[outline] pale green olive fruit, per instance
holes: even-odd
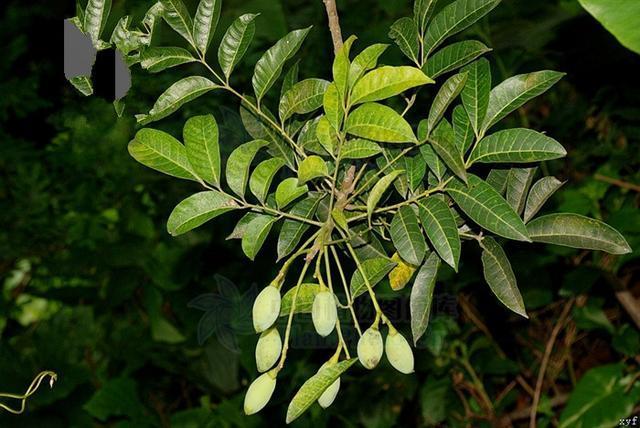
[[[363,333],[358,342],[357,349],[358,357],[361,364],[366,368],[371,370],[377,366],[382,356],[384,348],[381,334],[377,327],[372,326]]]
[[[329,407],[334,401],[339,391],[340,387],[340,379],[339,377],[328,387],[327,387],[320,397],[317,400],[320,406],[325,409]],[[331,363],[331,360],[322,366],[318,372],[322,371],[326,367],[336,363]]]
[[[262,373],[270,369],[277,362],[282,350],[282,341],[277,328],[272,327],[261,334],[255,349],[255,358],[258,371]]]
[[[390,329],[389,333],[387,336],[385,346],[385,350],[387,358],[393,367],[402,373],[409,374],[414,371],[414,358],[412,350],[406,339],[394,329]]]
[[[276,374],[273,370],[263,374],[253,381],[249,387],[245,396],[244,405],[244,411],[246,415],[251,415],[256,413],[263,409],[269,401],[274,391],[276,384]]]
[[[280,291],[275,287],[271,286],[267,286],[260,292],[255,301],[253,307],[253,322],[256,332],[260,333],[272,326],[279,316],[281,303]]]
[[[335,299],[333,295],[334,294],[327,290],[326,291],[322,291],[317,294],[314,300],[312,308],[312,318],[315,329],[320,336],[326,337],[332,332],[335,327],[337,319],[337,309]]]

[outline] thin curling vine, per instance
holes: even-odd
[[[248,388],[243,409],[251,415],[266,406],[275,390],[279,373],[287,363],[293,322],[299,313],[311,313],[316,333],[335,339],[335,352],[300,389],[290,403],[285,421],[292,422],[315,402],[329,407],[339,392],[341,375],[358,360],[368,369],[374,369],[384,357],[401,373],[414,372],[414,354],[404,334],[393,325],[377,301],[376,286],[386,278],[396,292],[410,284],[411,340],[415,345],[427,329],[438,272],[443,262],[458,272],[462,241],[480,246],[485,278],[490,290],[508,308],[526,318],[525,306],[503,246],[505,240],[548,243],[625,255],[631,248],[616,230],[597,220],[570,213],[537,215],[549,197],[563,184],[553,176],[536,179],[536,163],[566,156],[564,148],[550,136],[532,129],[496,127],[503,118],[553,86],[564,74],[547,70],[518,75],[492,86],[490,62],[482,56],[491,49],[476,40],[463,40],[443,46],[444,41],[473,24],[498,5],[499,0],[454,0],[435,11],[435,0],[416,0],[412,17],[401,18],[392,25],[389,35],[411,65],[393,66],[378,64],[388,44],[373,44],[352,55],[355,36],[337,44],[331,79],[301,78],[294,63],[280,80],[283,70],[299,50],[312,27],[292,31],[265,52],[256,63],[249,94],[232,86],[233,71],[251,44],[257,19],[255,14],[240,15],[224,33],[217,54],[217,64],[208,61],[209,45],[220,15],[220,0],[201,0],[194,18],[180,0],[162,0],[151,7],[140,29],[130,29],[128,16],[121,19],[108,43],[99,39],[108,13],[107,1],[90,0],[86,10],[72,21],[92,37],[97,48],[115,45],[131,64],[156,73],[184,64],[201,64],[203,74],[180,79],[161,94],[148,113],[136,115],[141,126],[167,117],[186,103],[211,92],[237,99],[245,128],[253,139],[235,148],[225,163],[220,155],[218,125],[213,115],[194,116],[185,122],[181,141],[165,132],[147,127],[137,131],[128,151],[139,162],[158,171],[193,182],[202,189],[177,204],[166,223],[170,235],[181,235],[225,213],[244,212],[230,237],[241,240],[242,251],[253,261],[269,235],[277,235],[277,260],[283,263],[277,277],[260,292],[253,307],[254,330],[260,334],[255,359],[260,375]],[[153,31],[161,18],[186,41],[183,47],[153,47]],[[361,326],[353,307],[356,300],[370,301],[376,315],[372,325]],[[347,343],[341,323],[348,318],[360,337],[357,343]],[[420,88],[436,84],[435,96],[426,104]],[[418,123],[409,123],[409,114],[424,118]],[[300,271],[291,276],[289,270],[303,263]],[[278,103],[271,101],[278,83]]]
[[[24,394],[16,394],[0,392],[0,399],[5,399],[20,400],[20,407],[16,409],[6,404],[0,402],[0,409],[4,410],[10,413],[17,414],[23,413],[26,407],[26,400],[35,393],[38,389],[43,380],[49,377],[49,385],[52,389],[57,378],[57,373],[50,371],[42,371],[34,378]]]

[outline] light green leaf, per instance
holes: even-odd
[[[276,190],[275,196],[277,205],[280,210],[285,207],[292,202],[302,196],[308,192],[308,188],[306,185],[298,186],[298,179],[294,177],[290,177],[282,181],[278,186]]]
[[[309,283],[303,283],[299,286],[293,286],[283,295],[280,307],[280,316],[283,317],[289,315],[294,298],[297,291],[296,305],[294,313],[311,313],[315,296],[322,290],[319,284]]]
[[[527,194],[531,185],[534,176],[537,170],[536,166],[531,168],[512,168],[509,172],[507,179],[506,199],[509,204],[518,215],[522,214],[526,200]]]
[[[161,172],[175,177],[197,181],[198,180],[188,159],[185,147],[176,139],[170,135],[162,131],[147,128],[143,128],[136,133],[135,138],[128,144],[128,150],[131,156],[143,165]]]
[[[95,47],[100,38],[101,34],[104,28],[110,13],[111,5],[111,0],[88,0],[84,13],[83,28],[84,32],[89,35]]]
[[[298,81],[299,67],[299,60],[292,65],[284,76],[282,85],[281,90],[281,99],[285,93],[291,89]]]
[[[330,386],[350,367],[359,359],[353,358],[351,359],[342,361],[332,365],[327,365],[320,369],[316,374],[306,381],[298,391],[291,401],[287,410],[286,423],[288,424],[295,420],[309,408],[313,403],[317,401],[325,390]]]
[[[360,106],[348,115],[346,126],[346,132],[353,135],[375,141],[394,143],[416,143],[417,140],[410,126],[403,117],[390,107],[375,103],[367,103]]]
[[[417,274],[411,291],[410,300],[411,327],[414,345],[417,345],[417,342],[427,330],[430,314],[431,307],[440,261],[438,255],[432,252],[427,258]]]
[[[166,91],[161,94],[148,114],[136,116],[138,122],[142,125],[159,120],[170,115],[177,110],[183,105],[208,92],[219,87],[208,79],[200,76],[193,76],[184,78],[170,86]]]
[[[442,120],[429,139],[429,144],[452,172],[466,182],[467,180],[467,175],[462,156],[457,147],[454,141],[453,131],[450,125],[446,120]]]
[[[338,136],[336,131],[333,127],[329,121],[326,116],[323,115],[319,120],[317,124],[316,131],[316,136],[319,143],[328,153],[333,154],[338,141]]]
[[[289,33],[263,54],[256,64],[254,74],[252,78],[252,85],[254,89],[258,103],[272,86],[280,75],[285,62],[289,59],[293,57],[300,47],[307,35],[311,27],[303,29],[295,30]]]
[[[215,32],[220,15],[221,4],[221,0],[200,0],[195,16],[193,30],[193,34],[195,45],[200,51],[204,55]]]
[[[77,76],[68,80],[81,94],[85,96],[89,96],[93,94],[93,86],[91,81],[90,76]]]
[[[250,166],[255,156],[260,149],[268,145],[268,142],[264,140],[254,140],[243,144],[236,148],[230,155],[227,161],[226,172],[226,178],[227,184],[231,190],[239,196],[243,198],[248,180]]]
[[[378,144],[372,141],[361,139],[354,139],[348,141],[342,146],[340,155],[342,159],[362,159],[371,157],[379,154],[383,151]]]
[[[141,64],[142,68],[147,70],[152,73],[156,73],[175,66],[196,61],[196,59],[186,49],[175,47],[151,47],[143,50],[141,54]]]
[[[192,33],[193,23],[192,19],[184,3],[180,0],[160,0],[163,7],[163,18],[171,28],[192,44],[194,44],[193,35]]]
[[[369,72],[357,82],[353,88],[350,99],[351,105],[355,105],[361,103],[381,100],[386,99],[399,94],[409,89],[430,83],[434,83],[434,81],[428,77],[419,69],[414,67],[404,66],[395,67],[389,66],[384,66]]]
[[[455,144],[463,157],[473,143],[474,136],[474,132],[467,113],[462,105],[459,105],[454,108],[452,117],[453,121],[454,139]]]
[[[361,266],[371,287],[373,287],[388,275],[391,270],[396,266],[396,263],[385,257],[385,258],[379,257],[381,258],[374,258],[362,261]],[[367,291],[367,287],[360,270],[356,270],[353,274],[350,281],[350,291],[353,299],[354,299]]]
[[[348,78],[348,87],[353,87],[359,79],[363,76],[365,72],[376,67],[378,59],[387,48],[389,44],[375,44],[366,48],[359,54],[355,57],[350,66]]]
[[[425,240],[418,223],[418,219],[414,210],[409,206],[406,205],[399,208],[392,220],[390,227],[390,234],[394,245],[402,259],[413,265],[417,266],[421,264],[427,250]]]
[[[501,0],[457,0],[442,9],[433,19],[427,29],[424,39],[424,47],[426,57],[447,38],[467,28],[485,15],[498,5]]]
[[[448,186],[446,190],[465,214],[481,227],[487,230],[509,239],[530,242],[527,229],[520,218],[499,193],[495,189],[475,175],[468,174],[468,187],[463,183],[454,179]]]
[[[328,168],[325,162],[321,157],[316,155],[313,155],[306,158],[300,163],[298,171],[298,184],[302,185],[311,180],[318,177],[328,176]]]
[[[290,254],[295,250],[304,234],[310,226],[309,224],[291,219],[286,219],[280,231],[277,247],[278,261]],[[316,211],[319,203],[322,198],[311,196],[300,201],[295,204],[290,211],[290,214],[300,217],[308,219],[312,218]]]
[[[626,254],[631,252],[631,248],[623,236],[616,230],[610,226],[598,220],[571,213],[559,213],[539,217],[528,223],[527,229],[531,238],[534,242],[542,242],[576,248],[598,250],[614,254]]]
[[[491,89],[491,74],[489,62],[486,58],[482,58],[464,67],[462,70],[468,73],[467,81],[461,93],[461,97],[463,106],[467,113],[472,127],[476,135],[479,135],[488,106]]]
[[[405,55],[417,65],[419,65],[419,55],[420,49],[418,39],[419,36],[415,21],[407,17],[403,17],[394,22],[390,29],[389,36],[396,44]]]
[[[176,236],[187,232],[222,214],[234,209],[240,208],[231,196],[217,191],[203,191],[190,196],[178,204],[171,213],[167,222],[167,230],[171,235]]]
[[[417,202],[419,209],[420,220],[427,236],[433,247],[441,258],[457,272],[461,249],[461,245],[455,218],[447,203],[441,199],[436,197],[428,197]]]
[[[422,35],[427,28],[427,24],[433,12],[438,0],[415,0],[413,9],[414,15],[414,20],[419,31]]]
[[[427,122],[427,134],[428,136],[438,123],[451,103],[460,93],[465,84],[467,77],[467,73],[458,73],[445,81],[435,96],[428,115]]]
[[[566,155],[566,151],[562,145],[552,138],[533,130],[524,128],[516,128],[499,131],[483,138],[476,146],[470,156],[469,162],[492,163],[523,163],[536,162],[554,159],[562,157]]]
[[[251,175],[249,182],[249,187],[252,193],[261,203],[265,202],[268,192],[274,177],[279,170],[285,165],[285,161],[280,158],[271,158],[266,160],[265,160],[258,164]]]
[[[322,79],[310,78],[297,83],[289,90],[284,95],[280,100],[279,109],[280,120],[283,122],[294,114],[305,114],[317,109],[322,106],[323,97],[329,85],[328,81]]]
[[[325,117],[331,125],[336,131],[341,129],[342,122],[344,115],[344,108],[338,90],[336,83],[331,83],[326,89],[322,99],[322,103],[324,108]]]
[[[218,127],[214,115],[210,115],[195,116],[188,119],[183,128],[183,138],[185,143],[187,156],[191,165],[198,176],[208,183],[219,186],[220,182],[220,161],[219,136]]]
[[[250,222],[255,218],[261,214],[254,212],[248,212],[240,219],[236,225],[231,233],[226,238],[226,240],[237,239],[242,239],[245,233],[247,227]]]
[[[391,184],[400,174],[404,173],[404,170],[395,170],[388,174],[378,181],[376,183],[370,193],[367,199],[367,215],[370,222],[373,212],[376,207],[382,196]]]
[[[443,177],[446,172],[446,166],[438,156],[431,145],[427,144],[420,145],[420,152],[424,159],[429,169],[435,176],[438,181],[442,180]]]
[[[554,192],[560,188],[564,183],[558,180],[554,177],[544,177],[539,180],[532,186],[527,199],[523,218],[525,223],[529,222],[542,207],[547,200],[552,196]]]
[[[503,249],[495,240],[490,237],[485,237],[480,243],[483,250],[481,255],[484,277],[492,291],[501,302],[508,308],[514,312],[528,319],[522,297],[518,289],[514,273]]]
[[[248,258],[253,261],[264,243],[273,225],[276,221],[276,218],[268,215],[259,215],[249,223],[246,228],[243,236],[241,245],[243,251]]]
[[[351,35],[344,43],[342,47],[335,55],[332,70],[333,77],[337,92],[340,100],[344,99],[347,92],[350,63],[350,58],[349,60],[351,46],[356,39],[356,36]]]
[[[563,77],[564,73],[546,70],[542,71],[517,75],[509,78],[504,81],[491,90],[486,114],[482,122],[481,132],[484,132],[511,112],[520,107],[530,100],[545,92],[547,90]]]
[[[428,60],[423,68],[424,73],[434,79],[441,75],[459,68],[472,61],[488,51],[492,50],[480,42],[473,40],[467,40],[454,43],[443,48],[438,51]]]
[[[622,45],[640,55],[640,34],[637,17],[640,16],[640,4],[635,0],[579,0],[580,4],[611,33],[615,36]]]
[[[218,59],[221,69],[228,80],[234,68],[243,57],[247,50],[255,33],[255,23],[254,21],[258,14],[244,14],[235,20],[228,28],[221,41],[218,52]]]

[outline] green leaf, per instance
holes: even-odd
[[[407,17],[403,17],[394,22],[390,29],[389,36],[396,44],[405,55],[417,65],[421,64],[418,59],[420,50],[418,38],[419,36],[415,21]]]
[[[221,5],[221,0],[200,0],[196,13],[194,21],[193,34],[195,45],[200,51],[204,55],[215,32],[220,15]]]
[[[411,327],[414,345],[417,345],[417,342],[426,331],[428,326],[431,307],[440,261],[438,255],[432,252],[428,257],[418,272],[411,290],[410,301]]]
[[[156,73],[175,66],[196,61],[196,59],[186,49],[175,47],[151,47],[143,50],[141,54],[141,64],[142,68],[152,73]]]
[[[350,65],[348,80],[348,87],[353,87],[364,74],[367,71],[376,67],[378,58],[384,53],[388,46],[387,44],[375,44],[366,48],[354,58]]]
[[[571,213],[559,213],[539,217],[528,223],[527,229],[531,238],[534,242],[542,242],[576,248],[598,250],[614,254],[626,254],[631,252],[630,246],[619,232],[610,226],[598,220]]]
[[[285,161],[280,158],[271,158],[266,160],[265,160],[258,164],[251,175],[249,182],[249,187],[252,193],[261,203],[265,202],[268,192],[274,177],[279,170],[285,165]]]
[[[88,0],[84,15],[83,26],[84,32],[89,35],[95,47],[99,39],[104,28],[110,13],[111,5],[111,0]]]
[[[390,227],[390,234],[394,245],[402,259],[413,265],[417,266],[421,264],[427,250],[424,237],[418,223],[418,219],[415,212],[412,207],[406,205],[399,208],[392,220]]]
[[[330,386],[350,367],[359,359],[353,358],[351,359],[342,361],[332,365],[327,365],[320,369],[316,374],[306,381],[294,396],[287,410],[286,423],[288,424],[295,420],[309,408],[313,403],[317,401],[325,390]]]
[[[536,162],[560,158],[566,155],[566,151],[562,145],[552,138],[533,130],[524,128],[515,128],[499,131],[482,139],[476,146],[470,156],[469,162],[492,163],[523,163]]]
[[[527,194],[531,185],[534,176],[537,170],[536,166],[531,168],[512,168],[509,172],[507,180],[506,199],[509,204],[518,215],[522,214],[526,200]]]
[[[457,147],[454,141],[453,131],[448,123],[444,120],[442,120],[429,139],[429,143],[434,150],[452,172],[466,182],[467,180],[467,175],[462,156]]]
[[[386,277],[389,273],[397,264],[388,258],[379,258],[374,258],[362,261],[361,266],[371,287],[373,287]],[[358,268],[353,274],[350,281],[350,290],[353,300],[368,290],[361,271]]]
[[[280,231],[277,247],[278,261],[292,253],[295,250],[304,234],[310,226],[309,224],[292,219],[286,219]],[[290,211],[290,214],[300,217],[308,219],[312,218],[316,211],[319,203],[322,198],[311,196],[300,201],[295,204]]]
[[[208,79],[200,76],[193,76],[184,78],[170,86],[166,91],[161,94],[148,114],[136,116],[138,122],[142,125],[159,120],[170,115],[177,110],[183,105],[208,92],[219,87]]]
[[[394,170],[376,182],[369,195],[367,199],[367,215],[370,222],[374,210],[376,207],[382,196],[391,184],[400,174],[404,173],[404,170]]]
[[[311,313],[315,296],[322,290],[319,284],[307,283],[303,283],[299,286],[293,286],[286,292],[282,298],[280,308],[280,316],[288,316],[291,310],[292,304],[297,291],[296,307],[293,313]]]
[[[514,312],[528,319],[522,297],[518,289],[514,273],[503,249],[495,240],[490,237],[484,237],[480,244],[483,250],[481,258],[483,267],[484,277],[492,291],[501,302],[508,308]]]
[[[461,245],[455,218],[447,203],[441,199],[436,197],[428,197],[417,202],[419,209],[420,220],[427,236],[433,247],[441,258],[457,272],[461,249]]]
[[[248,212],[240,219],[236,225],[231,233],[226,238],[226,240],[237,239],[242,239],[245,233],[247,227],[250,222],[255,218],[261,214],[254,212]]]
[[[468,180],[468,187],[463,183],[454,179],[448,186],[446,190],[465,214],[481,227],[505,238],[522,241],[531,242],[526,227],[520,218],[499,193],[491,186],[475,175],[469,173]]]
[[[274,217],[265,215],[259,215],[251,221],[246,227],[242,240],[241,246],[243,251],[248,258],[253,261],[255,257],[263,245],[273,225],[278,220]]]
[[[323,98],[329,84],[327,80],[312,78],[301,81],[295,84],[291,89],[286,92],[280,100],[279,109],[280,120],[283,122],[294,114],[305,114],[313,111],[322,106]]]
[[[526,223],[535,216],[536,213],[541,209],[544,204],[553,194],[557,190],[565,183],[558,180],[554,177],[543,177],[535,183],[532,186],[526,201],[524,216],[524,222]]]
[[[410,156],[404,156],[404,163],[407,179],[408,184],[411,191],[415,192],[417,188],[421,185],[425,176],[427,166],[424,157],[420,154],[412,157]]]
[[[255,33],[255,23],[254,21],[258,14],[244,14],[235,20],[227,29],[221,41],[218,51],[218,59],[221,69],[228,80],[234,68],[242,58],[246,52],[252,40]]]
[[[616,1],[606,0],[579,0],[580,4],[611,33],[615,36],[622,45],[640,55],[640,31],[638,30],[637,17],[640,16],[640,4],[634,0],[620,0]]]
[[[142,408],[142,404],[136,390],[136,383],[133,379],[118,377],[120,378],[111,379],[104,383],[91,397],[82,408],[90,415],[102,422],[106,422],[110,417],[117,416],[127,416],[131,418],[144,418]]]
[[[89,96],[93,94],[93,86],[91,81],[90,76],[77,76],[68,80],[81,94],[85,96]]]
[[[220,152],[218,139],[219,135],[218,128],[214,115],[210,115],[195,116],[187,120],[184,126],[183,133],[183,138],[185,143],[187,156],[191,165],[198,176],[208,183],[219,186],[220,182]]]
[[[492,50],[480,42],[473,40],[464,40],[466,41],[457,42],[447,46],[439,50],[428,60],[423,68],[424,73],[434,79],[441,75],[457,69],[472,61],[487,52]]]
[[[560,417],[558,428],[581,428],[622,426],[621,420],[632,415],[633,409],[640,398],[640,388],[637,383],[628,392],[628,379],[623,378],[623,364],[611,364],[593,368],[586,372],[577,384],[568,401]]]
[[[447,109],[453,101],[460,93],[465,84],[467,77],[467,73],[460,73],[450,77],[440,88],[435,96],[428,115],[427,122],[427,134],[428,136],[438,123]]]
[[[427,24],[433,12],[438,0],[415,0],[413,9],[414,15],[414,20],[419,31],[422,35],[427,28]]]
[[[509,175],[510,169],[493,169],[487,174],[486,182],[492,186],[500,195],[504,195],[506,190],[508,177]]]
[[[283,97],[285,93],[291,89],[298,81],[299,67],[299,61],[296,61],[289,69],[285,75],[284,74],[281,90],[281,97]]]
[[[520,107],[530,100],[545,92],[547,90],[563,77],[564,73],[546,70],[542,71],[517,75],[509,78],[504,81],[491,90],[486,114],[482,122],[481,132],[484,132],[511,112]]]
[[[153,129],[145,128],[137,132],[134,139],[129,143],[128,150],[131,156],[143,165],[169,175],[180,178],[198,181],[196,176],[188,159],[185,147],[176,139],[165,132]]]
[[[254,140],[243,144],[238,147],[232,152],[227,161],[226,172],[226,178],[227,184],[231,190],[239,196],[244,197],[246,187],[249,175],[249,168],[254,158],[260,149],[268,145],[268,142],[264,140]]]
[[[420,151],[421,155],[425,160],[428,167],[435,176],[438,181],[442,180],[443,177],[446,172],[446,166],[438,156],[431,145],[427,144],[420,145]]]
[[[467,28],[485,15],[498,5],[501,0],[457,0],[442,9],[433,19],[427,29],[424,39],[424,49],[426,57],[447,38]]]
[[[336,83],[331,83],[326,89],[322,99],[322,104],[324,108],[325,117],[334,130],[338,130],[341,129],[342,122],[344,115],[344,108],[338,90]]]
[[[418,68],[407,66],[391,67],[393,66],[384,66],[369,72],[357,82],[353,88],[350,99],[351,105],[355,105],[361,103],[381,100],[386,99],[399,94],[409,89],[431,83],[435,82],[428,77]]]
[[[306,185],[298,186],[298,179],[294,177],[290,177],[282,181],[278,186],[276,190],[275,196],[277,205],[280,210],[285,207],[292,202],[308,192],[308,188]]]
[[[298,171],[298,184],[302,185],[311,180],[318,177],[328,176],[328,170],[327,166],[325,162],[321,157],[316,155],[313,155],[306,158],[300,163]]]
[[[220,215],[239,207],[231,196],[217,191],[204,191],[192,195],[180,202],[172,211],[167,222],[167,229],[170,234],[174,236],[180,235],[189,231]]]
[[[294,56],[300,47],[307,35],[311,27],[303,29],[295,30],[289,33],[263,54],[256,64],[254,73],[252,79],[252,85],[254,89],[258,103],[272,86],[280,75],[283,67],[286,61]]]
[[[467,113],[472,127],[477,136],[480,132],[487,111],[491,89],[491,74],[489,62],[486,58],[482,58],[462,68],[468,73],[467,81],[461,93],[461,97],[463,106]]]
[[[333,154],[338,141],[338,136],[336,131],[330,123],[326,116],[321,116],[317,124],[316,129],[316,137],[319,143],[324,149],[327,153]]]
[[[356,109],[348,116],[346,124],[346,132],[353,135],[375,141],[394,143],[416,143],[417,140],[410,126],[403,117],[390,107],[375,103],[367,103],[360,106]]]
[[[180,0],[160,0],[163,6],[163,18],[171,28],[192,44],[194,44],[193,35],[192,33],[193,23],[192,19],[184,3]]]
[[[383,151],[378,144],[372,141],[361,139],[354,139],[348,141],[342,146],[340,156],[343,159],[362,159],[371,157],[379,154]]]
[[[347,92],[350,66],[350,60],[349,58],[351,46],[356,39],[352,34],[344,43],[340,50],[336,53],[332,68],[333,77],[337,92],[340,100],[344,99]]]
[[[474,138],[474,132],[467,114],[463,106],[459,105],[454,108],[452,117],[454,133],[454,142],[463,157],[469,149],[473,142]]]

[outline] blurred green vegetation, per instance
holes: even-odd
[[[21,393],[40,370],[55,370],[60,377],[52,390],[44,386],[28,401],[26,413],[17,417],[0,411],[0,426],[45,427],[249,427],[282,425],[288,397],[333,351],[300,345],[292,353],[294,363],[284,371],[271,404],[257,417],[242,415],[242,400],[247,383],[256,376],[253,354],[256,338],[242,327],[256,289],[274,276],[273,241],[251,265],[234,242],[224,241],[238,219],[230,215],[175,240],[165,232],[164,223],[173,206],[189,192],[187,185],[139,166],[125,149],[136,128],[132,115],[147,110],[155,98],[178,77],[180,72],[151,76],[133,69],[134,84],[122,118],[117,117],[110,102],[83,97],[63,81],[57,62],[44,61],[48,50],[58,52],[62,46],[44,46],[34,26],[73,15],[73,7],[8,1],[0,26],[5,45],[0,98],[0,221],[4,226],[0,238],[0,391]],[[402,376],[387,366],[370,373],[357,368],[344,377],[339,397],[326,412],[315,406],[293,426],[490,426],[487,417],[493,413],[506,426],[528,426],[528,412],[546,345],[554,326],[559,328],[542,387],[537,420],[540,427],[557,425],[569,396],[568,410],[593,405],[606,416],[583,426],[614,426],[620,418],[638,414],[639,388],[625,385],[622,379],[640,365],[640,332],[619,296],[640,295],[640,187],[640,85],[640,57],[625,49],[573,0],[509,0],[468,32],[495,49],[488,57],[498,71],[494,82],[516,73],[546,68],[568,72],[567,77],[545,96],[521,109],[510,121],[548,132],[568,149],[568,157],[542,165],[566,183],[549,205],[605,220],[624,234],[635,252],[623,257],[549,246],[512,244],[507,248],[531,318],[523,321],[502,308],[483,283],[478,253],[465,251],[460,274],[441,274],[437,307],[426,337],[416,353],[416,375]],[[321,0],[226,0],[217,37],[239,13],[260,12],[255,40],[236,74],[236,86],[248,88],[253,66],[260,53],[289,29],[315,24],[300,54],[300,76],[328,76],[333,51]],[[376,42],[388,42],[388,26],[411,9],[409,1],[338,0],[343,35],[358,34],[360,47]],[[186,117],[212,111],[221,126],[221,145],[227,153],[246,139],[234,102],[214,92],[157,125],[178,136]],[[126,10],[137,23],[151,2],[139,0],[115,1],[107,33]],[[206,293],[217,293],[222,309],[212,316],[187,305],[191,300]],[[400,64],[400,52],[392,47],[382,61]],[[171,33],[162,29],[154,44],[175,42]],[[394,312],[406,328],[407,308],[401,305]],[[568,319],[558,324],[565,307]]]

